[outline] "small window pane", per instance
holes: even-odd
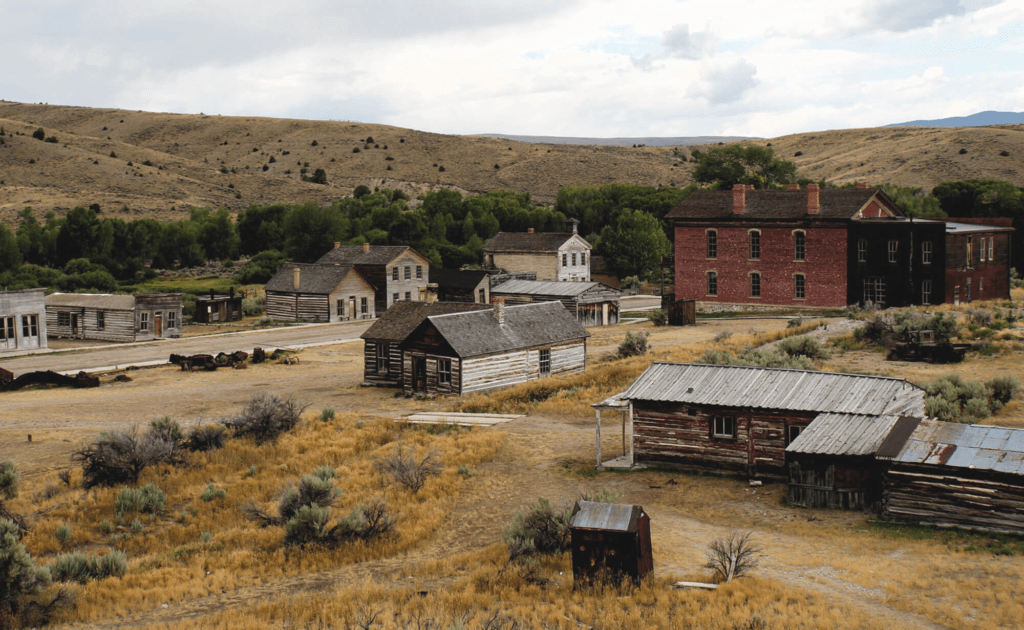
[[[761,275],[758,273],[752,273],[750,276],[751,293],[751,297],[760,297],[761,293]]]
[[[400,279],[399,274],[400,274],[399,269],[399,267],[395,266],[392,271],[392,280],[397,281]]]
[[[805,239],[805,232],[796,232],[794,236],[795,240],[795,249],[794,256],[795,260],[806,260]]]
[[[931,264],[932,260],[932,241],[924,241],[922,244],[922,264]]]
[[[864,239],[860,239],[858,242],[858,262],[866,262],[867,258],[867,241]]]
[[[890,240],[888,243],[888,262],[893,263],[897,263],[898,241],[894,240]]]
[[[760,232],[756,231],[752,231],[750,234],[750,258],[755,260],[760,259]]]
[[[451,360],[438,359],[438,381],[440,385],[451,385]]]
[[[799,274],[794,277],[795,283],[795,299],[805,299],[805,275]]]
[[[717,296],[717,272],[707,272],[707,279],[708,285],[707,290],[707,294],[711,296]]]
[[[551,371],[551,366],[550,349],[541,349],[539,353],[539,368],[541,375],[550,375]]]
[[[712,258],[717,258],[717,230],[709,230],[707,233],[707,258],[714,259]]]
[[[422,279],[423,277],[423,269],[421,265],[417,265],[416,268],[416,278],[418,279]]]

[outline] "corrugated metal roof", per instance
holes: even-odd
[[[463,358],[537,347],[576,340],[582,341],[590,335],[574,316],[570,315],[559,302],[545,302],[505,307],[505,323],[500,325],[492,310],[430,316],[428,319],[458,355]]]
[[[984,470],[1020,475],[1024,473],[1024,429],[1014,429],[984,425],[966,425],[935,420],[926,420],[921,422],[898,455],[892,461],[901,463],[922,464]]]
[[[877,415],[924,415],[924,390],[902,379],[788,369],[716,365],[655,362],[623,394],[623,399],[687,403],[721,406]]]
[[[961,234],[977,232],[1008,232],[1013,231],[1013,228],[1000,226],[976,224],[963,223],[952,221],[945,221],[947,233],[957,234]]]
[[[576,529],[584,529],[608,531],[631,532],[636,531],[638,519],[643,512],[643,507],[633,505],[600,503],[580,500],[576,504],[574,513],[570,521],[570,527]]]
[[[887,437],[879,447],[876,452],[876,457],[880,459],[886,459],[890,460],[898,454],[914,431],[915,431],[922,419],[917,417],[907,416],[902,416],[895,424]]]
[[[845,455],[851,456],[874,455],[890,433],[900,417],[895,415],[884,415],[880,416],[838,413],[824,413],[817,416],[786,449],[786,452],[812,454]]]
[[[575,282],[553,281],[509,280],[491,289],[491,295],[518,294],[573,297],[582,294],[595,287],[606,286],[599,282]],[[609,290],[617,291],[610,287],[605,287]]]
[[[60,293],[53,293],[45,298],[46,306],[83,307],[125,310],[135,310],[135,296],[131,295],[98,294],[80,293],[70,294]]]

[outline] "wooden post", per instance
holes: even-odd
[[[626,456],[627,452],[626,447],[626,430],[627,414],[627,410],[623,410],[622,415],[622,444],[623,450],[622,455]]]
[[[631,400],[628,405],[629,425],[629,433],[630,437],[629,446],[629,464],[631,468],[634,463],[635,456],[634,452],[633,427],[633,408]]]
[[[597,448],[596,465],[600,469],[602,463],[601,458],[601,408],[595,408],[596,418],[596,444]]]

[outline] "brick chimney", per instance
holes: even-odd
[[[336,241],[335,241],[333,245],[334,245],[334,249],[338,249],[340,247],[341,243],[342,242]]]
[[[298,290],[300,287],[300,267],[294,267],[293,272],[293,285],[295,290]]]
[[[745,211],[746,205],[745,196],[746,190],[746,186],[742,184],[735,184],[733,188],[733,195],[732,210],[733,214],[741,214]]]
[[[534,228],[530,227],[532,228],[528,228],[527,233],[532,234],[534,233]]]
[[[746,186],[746,190],[748,191],[752,191],[755,189],[754,185],[750,184],[747,184]]]
[[[368,242],[364,242],[363,245],[363,251],[364,253],[369,252],[370,248],[370,244]]]
[[[493,312],[495,317],[500,325],[505,325],[505,302],[504,298],[498,298],[494,300],[493,307]]]
[[[808,197],[807,206],[807,213],[817,215],[820,209],[819,188],[819,184],[813,183],[807,186]]]
[[[867,184],[864,182],[857,182],[856,184],[856,188],[859,189],[867,189]]]
[[[791,183],[792,184],[788,184],[787,190],[790,191],[796,191],[800,190],[800,188],[799,184]]]

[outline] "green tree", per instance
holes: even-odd
[[[0,225],[0,273],[9,271],[12,272],[17,271],[22,262],[22,257],[18,241],[15,235],[3,225]]]
[[[321,168],[317,168],[314,172],[313,176],[309,178],[310,182],[323,185],[328,185],[327,177],[325,169]]]
[[[618,277],[633,276],[648,277],[656,274],[660,268],[661,256],[671,254],[671,244],[661,227],[659,220],[645,212],[628,209],[623,209],[616,214],[611,224],[605,227],[601,233],[599,254],[604,256],[610,267]]]
[[[300,206],[294,207],[284,221],[285,247],[285,254],[288,260],[299,262],[314,262],[333,247],[335,241],[344,241],[348,238],[349,222],[336,207],[320,207],[314,202],[309,202]]]
[[[777,158],[771,147],[733,145],[711,148],[706,152],[694,152],[694,158],[698,161],[692,176],[696,181],[703,184],[716,184],[721,189],[727,189],[739,183],[751,184],[760,189],[769,189],[774,186],[783,185],[795,180],[797,171],[795,163]]]

